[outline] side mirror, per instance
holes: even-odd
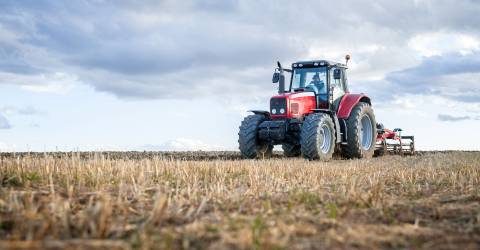
[[[337,79],[341,79],[341,70],[339,69],[334,69],[333,75],[334,73],[334,79],[339,80]]]
[[[280,74],[279,72],[275,72],[273,75],[272,79],[272,83],[278,83],[280,78]]]

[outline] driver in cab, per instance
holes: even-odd
[[[308,87],[312,86],[317,94],[323,94],[324,92],[325,83],[320,79],[319,74],[320,73],[316,73],[312,78],[311,82],[309,83]]]
[[[327,96],[325,96],[326,93],[325,82],[321,80],[318,72],[316,73],[315,73],[310,82],[306,87],[306,89],[313,91],[316,94],[317,98],[317,102],[323,102],[327,101]]]

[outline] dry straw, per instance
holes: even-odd
[[[96,249],[147,249],[210,248],[214,249],[237,248],[243,249],[314,248],[450,248],[464,249],[480,247],[480,152],[447,152],[443,153],[430,153],[412,157],[387,156],[368,160],[337,160],[329,162],[311,162],[300,159],[279,158],[260,160],[240,160],[224,154],[217,156],[191,155],[131,154],[59,154],[2,156],[0,168],[0,248],[35,249],[81,248]]]

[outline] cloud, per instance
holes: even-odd
[[[6,117],[1,114],[0,115],[0,129],[10,129],[11,127],[10,123],[9,122]]]
[[[190,139],[186,138],[178,138],[173,140],[168,141],[160,145],[146,145],[141,147],[141,150],[156,151],[196,151],[201,150],[205,151],[216,150],[222,150],[223,147],[216,145],[211,145],[203,142],[199,140]]]
[[[20,86],[24,90],[35,92],[48,93],[64,94],[70,91],[74,86],[74,85],[79,83],[78,79],[75,75],[71,75],[63,72],[57,72],[45,74],[16,74],[9,72],[0,72],[0,84],[11,84]]]
[[[438,114],[437,118],[439,121],[448,122],[455,122],[469,120],[480,120],[480,117],[462,116],[456,116],[445,114]]]
[[[61,92],[66,88],[59,83],[71,83],[66,86],[84,83],[92,85],[96,90],[111,93],[122,98],[189,98],[221,95],[230,98],[250,98],[253,93],[262,95],[273,92],[269,81],[274,62],[278,59],[288,63],[301,59],[324,58],[339,61],[347,51],[353,54],[352,71],[358,82],[383,78],[388,72],[396,71],[389,80],[402,80],[407,76],[400,75],[401,70],[419,62],[418,55],[443,55],[447,53],[473,53],[478,47],[478,30],[480,3],[473,1],[385,1],[367,2],[357,1],[336,3],[333,11],[321,2],[312,1],[299,7],[299,3],[288,1],[275,2],[267,1],[141,1],[87,1],[65,2],[53,1],[2,1],[0,15],[0,35],[3,39],[0,45],[0,83],[17,84],[27,90]],[[442,45],[446,40],[455,45],[449,50]],[[60,72],[68,77],[57,79],[56,74]],[[439,45],[428,50],[431,43]],[[456,36],[450,39],[452,30]],[[431,30],[442,30],[435,34]]]
[[[427,57],[423,59],[419,65],[398,71],[392,72],[387,74],[384,80],[380,81],[381,88],[377,89],[377,96],[385,95],[389,96],[394,93],[398,95],[414,94],[421,95],[433,95],[457,101],[463,103],[480,103],[480,51],[475,51],[474,53],[466,55],[458,53]]]
[[[469,54],[475,51],[480,49],[480,41],[475,37],[470,35],[451,32],[452,33],[440,32],[434,32],[432,33],[425,33],[417,35],[410,39],[408,43],[409,47],[410,47],[417,51],[423,56],[429,57],[432,56],[439,56],[443,54],[454,53],[459,52],[463,55]]]
[[[5,114],[10,114],[29,115],[43,115],[46,113],[43,111],[41,111],[32,106],[17,107],[15,106],[3,106],[5,107],[0,107],[0,112],[4,113]]]

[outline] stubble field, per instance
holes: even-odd
[[[364,160],[335,160],[328,162],[307,161],[300,158],[276,158],[261,160],[240,160],[236,152],[136,153],[96,153],[0,154],[0,249],[179,249],[183,248],[204,249],[367,249],[375,248],[412,249],[480,249],[480,152],[432,152],[410,157],[388,156]]]

